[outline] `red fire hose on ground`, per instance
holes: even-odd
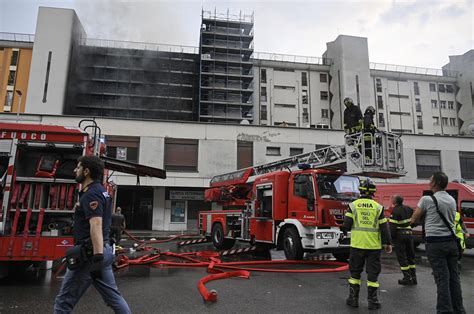
[[[335,261],[329,261],[307,260],[302,261],[286,260],[268,261],[270,260],[234,262],[222,262],[219,257],[220,253],[211,251],[203,251],[183,253],[163,252],[155,248],[153,252],[144,255],[135,259],[130,259],[124,255],[117,256],[117,269],[125,268],[130,265],[148,265],[154,267],[206,267],[208,273],[213,273],[201,279],[198,284],[198,289],[200,293],[205,301],[214,302],[217,300],[217,292],[214,290],[208,291],[204,284],[210,281],[234,277],[249,278],[251,271],[285,273],[316,273],[339,272],[348,270],[348,264]],[[302,265],[326,266],[322,268],[294,269],[263,268],[258,266]],[[223,270],[232,270],[227,273]]]

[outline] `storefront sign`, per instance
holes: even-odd
[[[187,191],[171,190],[170,193],[170,199],[173,200],[204,200],[204,191]]]

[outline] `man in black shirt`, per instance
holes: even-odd
[[[112,221],[110,229],[110,237],[114,239],[115,239],[115,241],[116,245],[120,245],[121,237],[123,231],[126,227],[125,220],[124,216],[121,213],[121,208],[117,206],[116,211],[116,212],[112,214]]]
[[[344,111],[344,129],[347,134],[351,134],[356,133],[362,131],[363,127],[363,118],[361,110],[358,106],[354,105],[353,100],[348,97],[344,99],[344,105],[347,107]]]
[[[395,245],[394,249],[404,277],[397,282],[401,285],[417,285],[416,272],[415,257],[414,242],[412,232],[410,225],[413,209],[407,206],[403,205],[403,197],[399,195],[393,195],[392,200],[393,207],[390,221],[390,232]]]
[[[87,253],[87,261],[78,268],[73,270],[67,269],[61,288],[55,300],[54,313],[71,313],[74,307],[91,284],[98,290],[105,302],[109,306],[117,313],[131,313],[126,302],[118,290],[111,266],[114,260],[113,248],[109,243],[109,232],[112,210],[111,211],[112,202],[111,198],[101,183],[104,167],[103,161],[96,156],[83,156],[78,159],[78,163],[74,171],[76,176],[75,180],[82,185],[82,189],[79,193],[79,206],[76,206],[74,217],[74,225],[73,229],[75,245],[81,245]]]

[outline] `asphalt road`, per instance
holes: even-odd
[[[210,282],[206,285],[209,290],[215,289],[219,295],[216,303],[205,303],[197,290],[198,280],[207,275],[205,269],[183,268],[150,268],[146,266],[133,266],[116,273],[118,286],[134,313],[363,313],[367,313],[366,288],[361,289],[360,307],[356,309],[349,308],[344,304],[348,293],[347,279],[348,273],[285,274],[253,272],[249,279],[228,279]],[[383,254],[383,269],[379,281],[381,285],[380,291],[381,313],[435,313],[436,287],[424,252],[421,248],[417,253],[418,286],[400,287],[397,282],[401,275],[394,253],[389,255]],[[27,271],[0,280],[0,313],[51,313],[54,300],[61,283],[61,279],[51,279],[51,271]],[[474,313],[474,250],[468,250],[468,255],[462,261],[463,265],[461,274],[464,302],[467,313]],[[75,308],[75,313],[112,313],[92,286],[86,293]],[[271,256],[275,259],[283,259],[283,252],[267,252],[262,255],[250,258],[263,258]],[[200,244],[186,250],[199,250],[210,249],[210,245]],[[170,249],[176,251],[175,244],[159,245],[164,250]]]

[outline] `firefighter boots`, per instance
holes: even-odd
[[[410,271],[411,276],[412,280],[412,284],[415,285],[417,285],[416,269],[417,268],[411,268]]]
[[[404,277],[403,278],[398,280],[398,284],[403,285],[412,285],[414,284],[411,270],[403,270],[402,272]]]
[[[379,290],[375,287],[370,287],[369,285],[368,290],[368,309],[371,310],[379,309],[381,306],[381,304],[378,299],[377,294],[377,290]]]
[[[359,297],[360,285],[354,284],[350,284],[350,292],[349,296],[346,301],[346,304],[352,307],[357,307],[359,306],[358,301],[359,301]]]

